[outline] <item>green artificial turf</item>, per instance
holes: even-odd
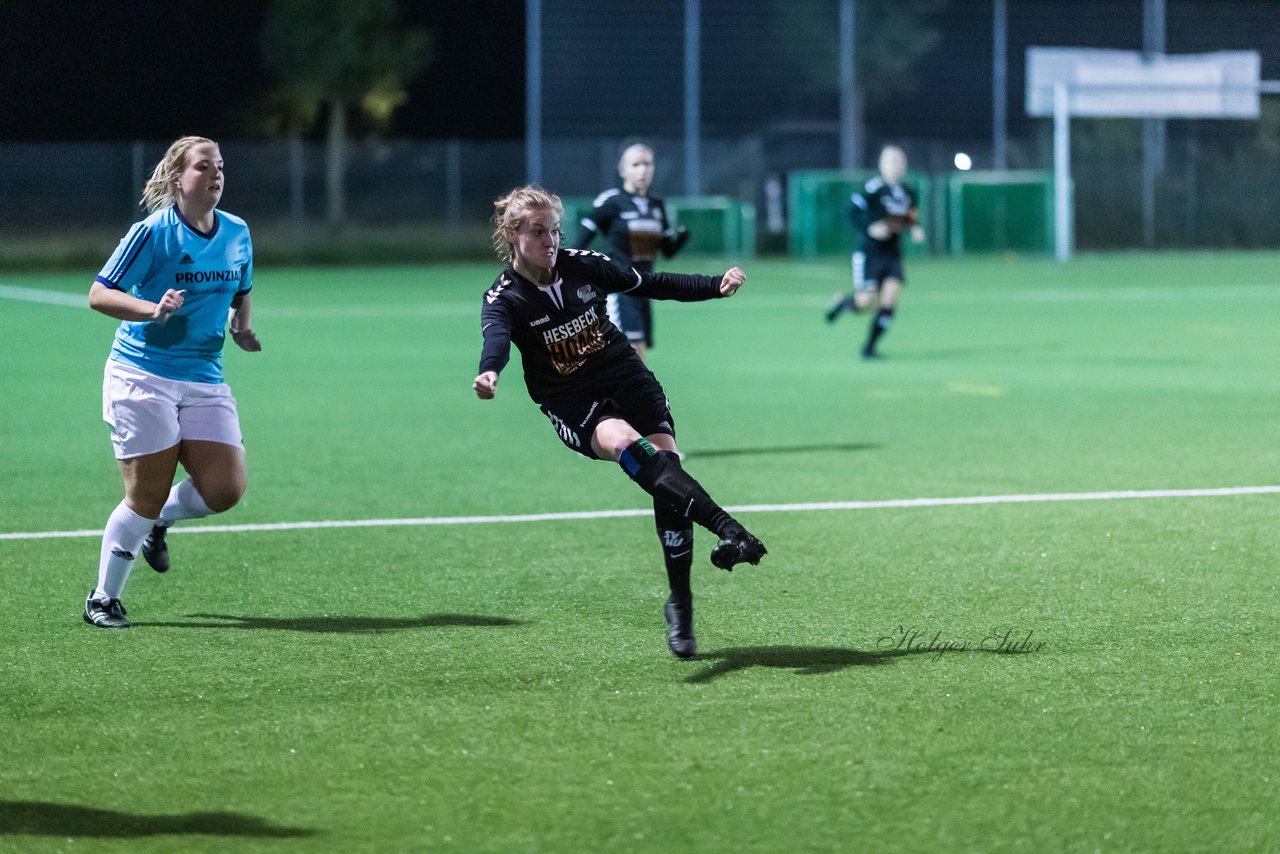
[[[1273,851],[1280,848],[1279,493],[798,510],[786,504],[1271,486],[1279,482],[1280,254],[1244,253],[1087,256],[1067,265],[1019,259],[917,260],[880,364],[857,360],[866,316],[824,324],[821,311],[846,278],[845,264],[748,263],[748,286],[729,302],[656,305],[657,345],[649,361],[670,395],[688,468],[725,505],[770,505],[740,515],[771,549],[762,564],[725,574],[705,561],[711,535],[699,533],[694,579],[700,659],[679,663],[665,649],[665,577],[650,519],[639,517],[464,523],[458,517],[646,509],[649,500],[614,467],[568,453],[525,394],[516,356],[491,403],[474,399],[481,293],[497,272],[493,265],[258,271],[254,307],[262,354],[226,353],[249,450],[250,492],[230,514],[173,530],[168,576],[138,566],[124,596],[135,628],[114,633],[84,626],[78,613],[97,572],[94,536],[1,539],[0,851]],[[100,374],[114,324],[82,308],[1,297],[0,534],[98,530],[121,494],[100,407]],[[455,518],[446,524],[201,532],[204,525]],[[93,272],[3,276],[0,285],[84,295]],[[724,264],[690,259],[679,268],[713,272]]]

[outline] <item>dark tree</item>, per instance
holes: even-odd
[[[406,99],[406,86],[425,68],[431,53],[431,38],[427,30],[402,24],[396,0],[272,0],[260,35],[264,65],[276,74],[280,83],[270,101],[285,130],[296,134],[313,124],[323,112],[328,117],[326,170],[327,220],[338,225],[345,219],[345,170],[348,114],[357,110],[378,127],[385,127],[393,111]]]

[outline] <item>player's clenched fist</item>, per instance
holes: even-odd
[[[495,395],[498,376],[496,372],[490,371],[486,371],[477,376],[473,382],[473,388],[477,395],[481,399],[493,399]]]
[[[158,321],[163,322],[183,305],[185,290],[168,289],[157,304],[153,312],[153,319]]]
[[[721,281],[719,288],[721,295],[725,297],[732,296],[745,282],[746,277],[744,271],[740,268],[736,266],[727,270]]]
[[[243,329],[231,328],[231,335],[234,342],[243,350],[247,352],[261,352],[262,346],[255,332],[250,329]]]

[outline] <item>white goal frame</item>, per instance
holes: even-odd
[[[1055,233],[1055,255],[1060,262],[1070,259],[1074,248],[1074,212],[1070,167],[1070,117],[1257,119],[1261,93],[1280,93],[1280,81],[1260,81],[1260,55],[1255,51],[1229,51],[1200,54],[1172,55],[1096,49],[1031,47],[1027,52],[1026,112],[1029,116],[1054,117]]]

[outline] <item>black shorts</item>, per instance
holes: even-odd
[[[651,302],[648,298],[630,296],[626,294],[610,293],[607,298],[607,313],[611,322],[620,329],[632,344],[642,344],[648,347],[653,347],[653,330]]]
[[[879,253],[869,253],[860,251],[853,253],[851,264],[854,291],[863,291],[878,290],[886,278],[895,278],[905,285],[905,279],[901,257]]]
[[[638,370],[630,371],[620,379],[587,382],[583,388],[544,399],[539,408],[547,416],[562,442],[570,449],[592,459],[598,459],[591,442],[596,426],[605,418],[619,418],[627,422],[642,436],[663,434],[675,437],[675,426],[665,392],[655,376],[641,363]]]

